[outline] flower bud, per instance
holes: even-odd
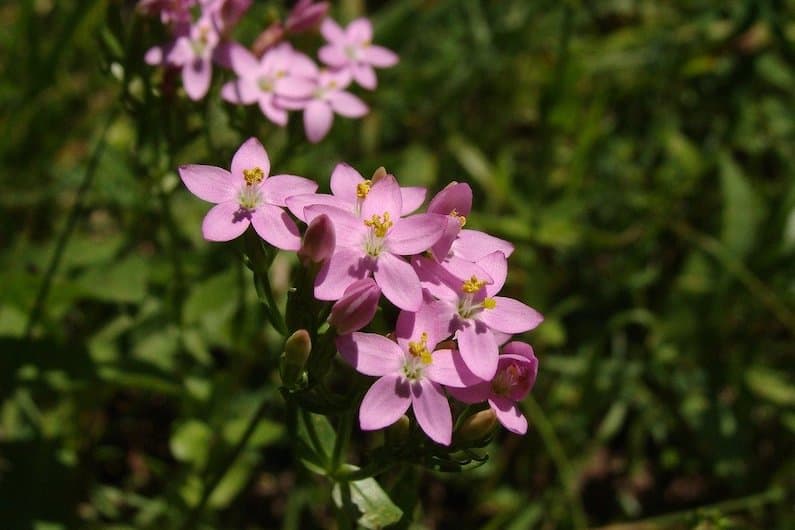
[[[480,411],[465,419],[459,428],[457,434],[460,439],[464,441],[473,442],[481,440],[490,434],[496,426],[497,422],[497,417],[495,412],[491,408]]]
[[[283,384],[287,386],[293,386],[299,379],[312,349],[311,339],[309,333],[304,329],[299,329],[292,334],[285,342],[284,351],[280,358],[280,374]]]
[[[405,442],[408,439],[410,423],[409,419],[406,415],[402,415],[396,422],[386,428],[385,434],[387,443],[394,444]]]
[[[329,324],[335,327],[338,334],[343,335],[359,330],[371,322],[375,314],[381,294],[381,290],[372,278],[366,278],[352,283],[345,291],[343,297],[334,304],[328,319]]]
[[[285,33],[284,28],[280,22],[274,22],[263,31],[255,40],[251,47],[253,52],[257,57],[261,57],[266,51],[283,40]]]
[[[305,262],[310,261],[310,262],[319,263],[329,258],[332,254],[336,245],[336,239],[333,225],[328,215],[322,214],[312,220],[309,225],[304,235],[301,247],[298,252],[299,257]]]
[[[316,28],[327,15],[329,8],[329,2],[318,2],[316,3],[312,0],[299,0],[290,12],[285,22],[285,28],[288,32],[295,33],[307,31]]]

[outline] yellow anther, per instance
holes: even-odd
[[[424,331],[420,337],[420,342],[409,342],[409,353],[414,356],[419,358],[423,364],[431,364],[432,360],[432,355],[427,346],[428,334]]]
[[[459,215],[456,209],[454,209],[448,214],[452,217],[456,218],[459,222],[459,223],[462,228],[465,226],[467,219],[464,215]]]
[[[367,196],[373,183],[369,180],[365,180],[357,185],[356,194],[358,198],[363,199]]]
[[[463,282],[462,286],[462,290],[466,293],[470,294],[475,293],[481,289],[487,282],[484,280],[480,280],[474,275],[468,280]]]
[[[369,227],[373,228],[374,233],[377,237],[381,238],[385,237],[388,231],[393,225],[388,212],[385,212],[382,216],[375,214],[372,215],[371,219],[364,221],[364,224]]]
[[[255,167],[250,169],[244,169],[243,174],[246,184],[250,186],[259,183],[264,180],[265,176],[263,170],[259,167]]]
[[[496,301],[494,298],[488,297],[483,300],[482,304],[485,309],[494,309],[496,306]]]

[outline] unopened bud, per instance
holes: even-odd
[[[285,32],[280,22],[274,22],[269,26],[257,37],[252,46],[252,51],[257,57],[261,57],[266,51],[283,40]]]
[[[381,290],[372,278],[366,278],[355,282],[346,289],[342,298],[335,303],[328,319],[329,324],[335,327],[338,334],[343,335],[359,330],[371,322],[375,314],[381,294]]]
[[[316,263],[320,263],[331,257],[336,245],[336,240],[334,228],[330,219],[327,215],[323,214],[313,219],[310,223],[304,235],[301,247],[298,252],[299,257],[305,262],[308,261]]]
[[[386,176],[388,174],[386,170],[383,166],[381,166],[376,169],[371,178],[372,183],[375,183]]]
[[[402,415],[396,422],[386,428],[385,434],[387,443],[394,444],[405,442],[407,440],[409,433],[410,423],[409,419],[406,415]]]
[[[467,417],[459,428],[457,432],[458,437],[464,441],[472,442],[481,440],[490,434],[496,426],[497,422],[497,417],[495,412],[490,408],[479,412]]]
[[[311,339],[307,330],[303,329],[299,329],[292,334],[285,342],[284,351],[280,358],[280,373],[283,384],[287,386],[293,386],[299,379],[312,349]]]
[[[316,28],[327,15],[329,8],[329,2],[313,2],[313,0],[299,0],[290,12],[285,23],[285,29],[289,32],[295,33],[307,31]]]

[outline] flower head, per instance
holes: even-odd
[[[256,138],[249,138],[236,152],[231,163],[231,171],[212,166],[191,164],[180,166],[179,171],[181,179],[192,193],[203,200],[216,204],[205,216],[202,227],[204,238],[213,241],[228,241],[241,235],[250,224],[263,239],[277,248],[288,250],[299,250],[301,242],[299,231],[294,222],[283,209],[286,198],[295,193],[313,193],[317,186],[313,181],[293,175],[275,175],[269,177],[270,163],[265,149]]]
[[[328,17],[321,25],[321,32],[328,42],[319,52],[320,59],[332,68],[349,71],[358,84],[367,89],[373,90],[377,84],[374,67],[382,68],[394,66],[398,61],[398,55],[384,47],[372,44],[373,31],[371,22],[365,18],[359,18],[353,21],[344,29]]]

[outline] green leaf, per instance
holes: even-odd
[[[379,529],[399,521],[404,513],[396,506],[374,478],[368,478],[362,480],[334,485],[332,496],[336,505],[343,508],[343,488],[349,488],[350,498],[362,514],[358,521],[362,527],[370,529]],[[356,466],[348,466],[354,471]]]
[[[763,205],[741,169],[727,153],[722,153],[719,162],[720,176],[724,203],[723,212],[723,222],[721,239],[728,249],[738,256],[743,257],[751,251],[754,245],[759,225],[763,214],[762,209]]]
[[[795,406],[795,386],[786,380],[785,376],[771,369],[759,367],[753,367],[746,374],[746,381],[751,391],[760,397],[781,406]]]
[[[206,463],[209,452],[210,444],[213,434],[212,429],[206,424],[198,420],[189,420],[177,427],[173,433],[170,440],[170,448],[172,453],[177,460],[190,463],[199,469]]]
[[[129,303],[136,303],[142,301],[146,293],[147,275],[148,269],[146,261],[141,256],[131,255],[107,267],[91,269],[79,278],[78,283],[84,296],[91,298],[108,302]]]

